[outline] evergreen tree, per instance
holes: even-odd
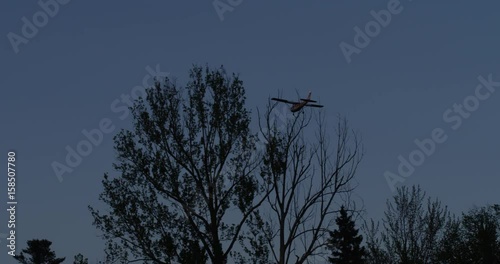
[[[355,223],[347,213],[346,209],[342,206],[340,211],[340,215],[337,217],[336,222],[339,228],[330,233],[330,237],[328,240],[328,247],[332,252],[332,257],[328,258],[330,263],[343,264],[356,264],[365,263],[366,249],[360,245],[363,239],[362,235],[358,235],[358,229],[355,228]]]
[[[52,242],[45,239],[40,240],[36,239],[27,241],[28,247],[22,250],[20,255],[13,256],[19,263],[26,264],[59,264],[63,262],[66,258],[56,258],[55,252],[50,249]]]

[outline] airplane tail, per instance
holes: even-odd
[[[315,101],[310,99],[311,97],[311,91],[309,91],[308,97],[305,99],[301,99],[301,100],[309,102],[317,102]]]

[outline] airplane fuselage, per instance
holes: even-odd
[[[303,102],[297,104],[293,104],[291,108],[290,107],[291,112],[295,112],[299,111],[308,103],[307,101],[303,101]]]

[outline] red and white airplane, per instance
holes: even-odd
[[[312,104],[309,103],[315,103],[318,101],[311,100],[311,92],[309,91],[308,97],[305,99],[300,99],[300,102],[298,102],[290,101],[278,98],[271,98],[271,100],[292,104],[291,109],[290,107],[291,112],[296,112],[300,110],[304,107],[306,106],[311,107],[319,107],[320,109],[324,105]]]

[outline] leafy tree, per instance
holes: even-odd
[[[77,254],[74,258],[74,260],[73,264],[88,264],[88,258],[83,258],[85,257],[81,254]]]
[[[360,264],[365,263],[366,250],[361,244],[363,237],[358,234],[358,229],[355,228],[355,223],[347,213],[347,211],[343,205],[340,210],[340,215],[337,217],[336,222],[338,228],[332,232],[330,232],[330,236],[327,247],[332,251],[332,257],[329,258],[330,263],[343,264]]]
[[[20,254],[13,257],[20,263],[25,264],[59,264],[63,262],[66,258],[56,258],[55,252],[50,249],[52,242],[48,240],[44,239],[40,240],[39,239],[35,239],[27,241],[28,248],[22,250]]]
[[[254,176],[260,162],[252,155],[255,149],[255,137],[249,130],[250,119],[249,112],[245,107],[245,92],[242,82],[237,75],[228,76],[223,67],[214,70],[195,66],[190,72],[190,82],[183,88],[167,77],[163,83],[156,82],[153,88],[146,89],[147,97],[138,99],[131,108],[134,120],[134,130],[122,130],[114,139],[118,158],[115,168],[120,174],[116,176],[104,175],[104,190],[99,199],[109,207],[109,213],[103,213],[89,206],[96,227],[102,231],[108,245],[106,251],[109,262],[115,259],[123,261],[142,261],[158,263],[205,263],[208,259],[214,264],[226,263],[236,242],[240,240],[242,231],[255,215],[257,209],[264,202],[267,195],[262,178]]]
[[[435,263],[437,254],[437,247],[441,238],[444,234],[445,226],[448,219],[448,212],[446,207],[443,208],[437,199],[432,201],[430,197],[426,199],[426,194],[421,190],[419,186],[413,186],[411,189],[405,186],[398,188],[392,202],[388,201],[383,222],[383,227],[381,231],[381,243],[379,248],[372,246],[377,244],[373,236],[368,236],[369,240],[370,255],[375,256],[382,256],[386,257],[386,263],[413,264]]]
[[[497,206],[490,206],[472,210],[467,214],[463,216],[463,220],[462,222],[465,233],[465,238],[472,254],[476,260],[474,263],[488,264],[493,263],[500,263],[500,241],[499,237],[500,225],[500,206],[496,205]]]
[[[471,210],[466,214],[462,214],[462,219],[457,219],[451,224],[447,226],[445,235],[441,241],[439,254],[438,263],[448,264],[455,263],[459,264],[463,263],[478,264],[495,264],[500,263],[500,205],[493,205]]]

